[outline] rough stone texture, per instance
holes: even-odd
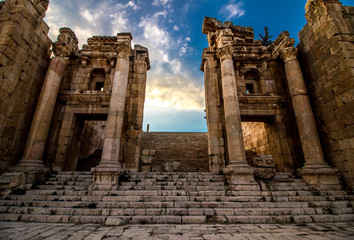
[[[247,161],[250,165],[251,166],[255,168],[255,172],[254,173],[255,177],[257,177],[263,179],[270,179],[274,177],[276,172],[275,166],[275,162],[273,156],[268,154],[269,155],[263,154],[258,154],[254,151],[248,150],[247,152],[246,150],[246,155]]]
[[[354,150],[354,103],[353,99],[354,93],[354,74],[353,45],[354,7],[348,6],[343,6],[338,0],[328,1],[320,0],[322,1],[308,1],[306,8],[306,18],[308,22],[299,35],[300,39],[299,52],[300,65],[302,67],[317,125],[319,130],[325,158],[331,165],[339,169],[347,187],[352,190],[354,189],[354,166],[353,162]]]
[[[20,160],[25,144],[30,125],[38,98],[49,62],[51,41],[47,35],[49,29],[43,19],[46,10],[39,1],[31,0],[16,1],[12,0],[7,0],[2,6],[0,14],[0,160],[0,172],[3,172],[8,166],[16,164]]]
[[[83,140],[84,134],[90,134],[85,129],[90,122],[106,121],[114,76],[115,61],[117,54],[116,44],[119,39],[116,37],[93,37],[88,40],[88,45],[84,45],[82,50],[80,50],[78,58],[68,60],[66,71],[59,94],[59,100],[55,108],[54,119],[48,143],[48,150],[46,154],[46,165],[55,167],[52,169],[76,170],[78,159],[90,158],[88,154],[84,154],[85,149],[95,155],[87,166],[81,166],[80,169],[86,169],[92,164],[97,163],[97,158],[102,147],[94,146],[90,144],[97,137],[106,138],[98,128],[92,132],[91,136],[85,136],[93,139]],[[125,166],[128,170],[138,169],[138,163],[135,159],[140,157],[140,136],[142,129],[142,122],[143,106],[145,95],[146,72],[149,68],[148,55],[147,49],[137,45],[131,53],[132,58],[129,62],[128,82],[125,101],[123,125],[119,155],[120,162],[124,162]],[[103,55],[95,55],[96,51],[100,51]]]
[[[269,144],[263,143],[257,143],[257,147],[264,152],[268,151],[275,157],[277,169],[283,171],[294,171],[294,167],[301,167],[304,158],[299,153],[301,149],[297,132],[293,129],[294,117],[288,91],[284,88],[286,76],[284,66],[273,53],[275,45],[267,46],[262,46],[260,41],[254,39],[253,29],[249,27],[235,26],[229,22],[223,23],[207,16],[204,20],[203,31],[207,36],[209,47],[204,49],[201,69],[205,75],[207,120],[209,136],[209,156],[212,169],[216,168],[211,160],[215,158],[221,167],[231,159],[227,148],[236,149],[234,145],[227,146],[228,141],[227,132],[228,127],[226,123],[227,117],[224,113],[226,106],[233,98],[224,98],[222,91],[222,63],[224,59],[220,53],[220,59],[215,59],[216,53],[222,49],[231,48],[230,56],[233,61],[238,102],[242,122],[246,129],[243,130],[246,149],[250,149],[252,141],[257,141],[251,132],[259,133],[265,129],[259,129],[262,123],[267,126],[267,133],[264,137]],[[238,108],[235,103],[231,103],[232,108]],[[295,44],[292,40],[288,38],[290,43]],[[250,124],[256,121],[260,124]]]
[[[164,171],[165,167],[163,166],[167,163],[180,162],[180,165],[177,171],[209,171],[208,154],[207,133],[173,133],[168,132],[164,133],[160,132],[144,132],[142,135],[142,141],[141,145],[142,149],[146,149],[155,150],[155,154],[152,163],[152,168],[156,171]]]
[[[45,224],[33,223],[18,223],[0,222],[1,236],[5,239],[31,238],[36,239],[95,239],[99,240],[130,239],[178,239],[187,240],[191,239],[210,240],[235,239],[243,240],[254,239],[270,239],[274,240],[289,239],[307,240],[310,239],[321,239],[325,240],[333,239],[350,240],[354,235],[354,223],[328,223],[299,225],[289,224],[243,224],[243,223],[224,225],[218,224],[187,224],[183,225],[179,224],[150,225],[144,224],[110,227],[97,224],[57,224],[49,223]],[[109,221],[113,223],[115,220]]]
[[[25,177],[24,173],[20,172],[15,172],[11,173],[5,173],[0,176],[0,189],[12,189],[20,186],[25,184]]]

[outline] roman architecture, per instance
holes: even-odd
[[[0,3],[0,172],[0,221],[72,222],[88,222],[115,225],[126,223],[261,223],[354,221],[353,198],[346,190],[353,190],[354,163],[353,48],[354,7],[344,6],[337,0],[308,0],[305,7],[307,24],[299,34],[299,46],[285,30],[270,45],[264,46],[261,40],[256,40],[252,28],[235,25],[231,22],[222,22],[210,17],[205,17],[202,28],[210,46],[203,50],[201,69],[204,73],[206,109],[207,133],[171,133],[143,132],[142,128],[147,72],[150,68],[148,48],[138,45],[132,46],[133,36],[129,33],[119,33],[115,36],[94,36],[80,49],[74,32],[68,27],[61,28],[57,41],[52,43],[48,37],[49,28],[43,20],[49,0],[8,0]]]

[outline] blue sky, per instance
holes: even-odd
[[[86,39],[92,36],[108,35],[112,36],[119,32],[131,32],[133,36],[133,44],[138,44],[149,48],[151,69],[148,73],[144,117],[144,131],[147,124],[150,124],[150,131],[207,131],[206,122],[204,115],[205,104],[204,97],[203,72],[200,71],[201,57],[203,49],[208,46],[206,36],[202,34],[202,24],[205,16],[214,17],[221,21],[231,21],[236,25],[254,28],[256,39],[262,34],[265,26],[269,27],[273,40],[283,31],[287,30],[293,38],[299,41],[297,35],[306,23],[304,6],[307,0],[167,0],[50,0],[49,8],[45,20],[50,28],[50,38],[55,41],[61,27],[70,27],[77,35],[80,47],[86,43]],[[343,0],[343,5],[350,5],[351,0]]]

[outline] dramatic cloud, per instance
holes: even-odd
[[[189,54],[192,49],[189,45],[192,39],[186,33],[181,30],[172,17],[174,12],[171,6],[172,0],[154,0],[151,8],[155,10],[146,11],[139,0],[125,2],[114,0],[101,1],[85,0],[68,1],[64,0],[52,0],[49,5],[46,20],[51,29],[50,34],[51,39],[55,41],[61,27],[69,27],[76,33],[81,45],[86,43],[87,38],[97,35],[114,35],[119,32],[131,32],[133,36],[133,43],[148,47],[150,57],[151,69],[148,73],[146,92],[144,122],[148,122],[153,126],[158,127],[162,130],[188,131],[193,129],[205,130],[203,115],[204,105],[204,93],[202,73],[196,68],[192,68],[181,56]],[[166,124],[156,124],[156,121],[160,121],[163,114],[166,118]],[[190,121],[187,125],[191,128],[187,130],[185,121]],[[195,122],[198,117],[203,124]],[[156,6],[161,8],[156,11]]]
[[[242,0],[241,2],[236,2],[232,0],[227,4],[223,6],[222,7],[220,11],[221,14],[225,16],[227,20],[229,20],[233,18],[241,17],[245,14],[245,10],[242,9],[243,4]]]

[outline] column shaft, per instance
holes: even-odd
[[[128,82],[129,66],[129,57],[117,57],[117,59],[113,83],[109,109],[106,126],[106,138],[104,139],[103,150],[101,160],[99,165],[103,167],[104,166],[110,167],[115,166],[120,166],[119,160],[120,141],[123,125],[125,106],[126,94]]]
[[[337,174],[338,170],[330,167],[324,160],[323,154],[312,110],[307,93],[302,73],[297,58],[297,49],[294,47],[289,47],[281,50],[280,55],[285,63],[285,67],[289,91],[291,96],[296,120],[305,160],[304,167],[298,171],[304,180],[311,186],[317,189],[330,190],[334,190],[341,189],[340,183]]]
[[[122,135],[126,100],[126,95],[128,82],[131,48],[130,43],[123,43],[118,43],[117,48],[118,54],[116,60],[116,64],[112,87],[110,103],[106,126],[106,130],[102,153],[101,160],[98,166],[91,169],[94,173],[93,178],[93,183],[90,187],[90,190],[113,190],[118,188],[119,178],[124,172],[122,165],[119,161],[120,144]]]
[[[227,140],[228,144],[229,164],[240,162],[246,162],[246,159],[244,147],[243,137],[240,112],[237,91],[236,81],[234,67],[232,59],[226,59],[221,62],[222,84],[222,88],[224,104],[225,121]]]
[[[312,110],[307,93],[306,87],[304,81],[297,57],[297,49],[293,47],[282,50],[281,55],[285,63],[285,67],[289,90],[291,97],[300,138],[305,159],[306,162],[324,162],[322,150],[319,138],[317,132],[316,126]]]
[[[229,158],[229,162],[227,166],[224,170],[224,172],[228,179],[231,190],[240,190],[245,187],[241,185],[246,185],[249,190],[259,191],[259,186],[255,181],[253,173],[254,173],[254,169],[247,164],[244,146],[240,112],[238,98],[234,66],[232,57],[233,53],[233,49],[231,45],[226,47],[220,48],[217,53],[221,63],[222,86],[226,133]]]
[[[217,173],[222,171],[225,166],[224,153],[224,144],[222,130],[222,121],[220,109],[220,99],[218,81],[218,65],[217,60],[215,54],[205,54],[204,57],[205,60],[204,65],[204,72],[205,92],[206,110],[208,133],[208,144],[209,166],[209,171]]]
[[[22,160],[20,161],[19,166],[28,165],[33,168],[34,167],[43,167],[43,156],[48,135],[53,115],[54,108],[62,79],[64,74],[65,62],[64,58],[55,57],[51,59],[51,60],[44,82],[38,102],[35,112],[34,117],[31,124],[30,132],[27,140],[25,149]]]

